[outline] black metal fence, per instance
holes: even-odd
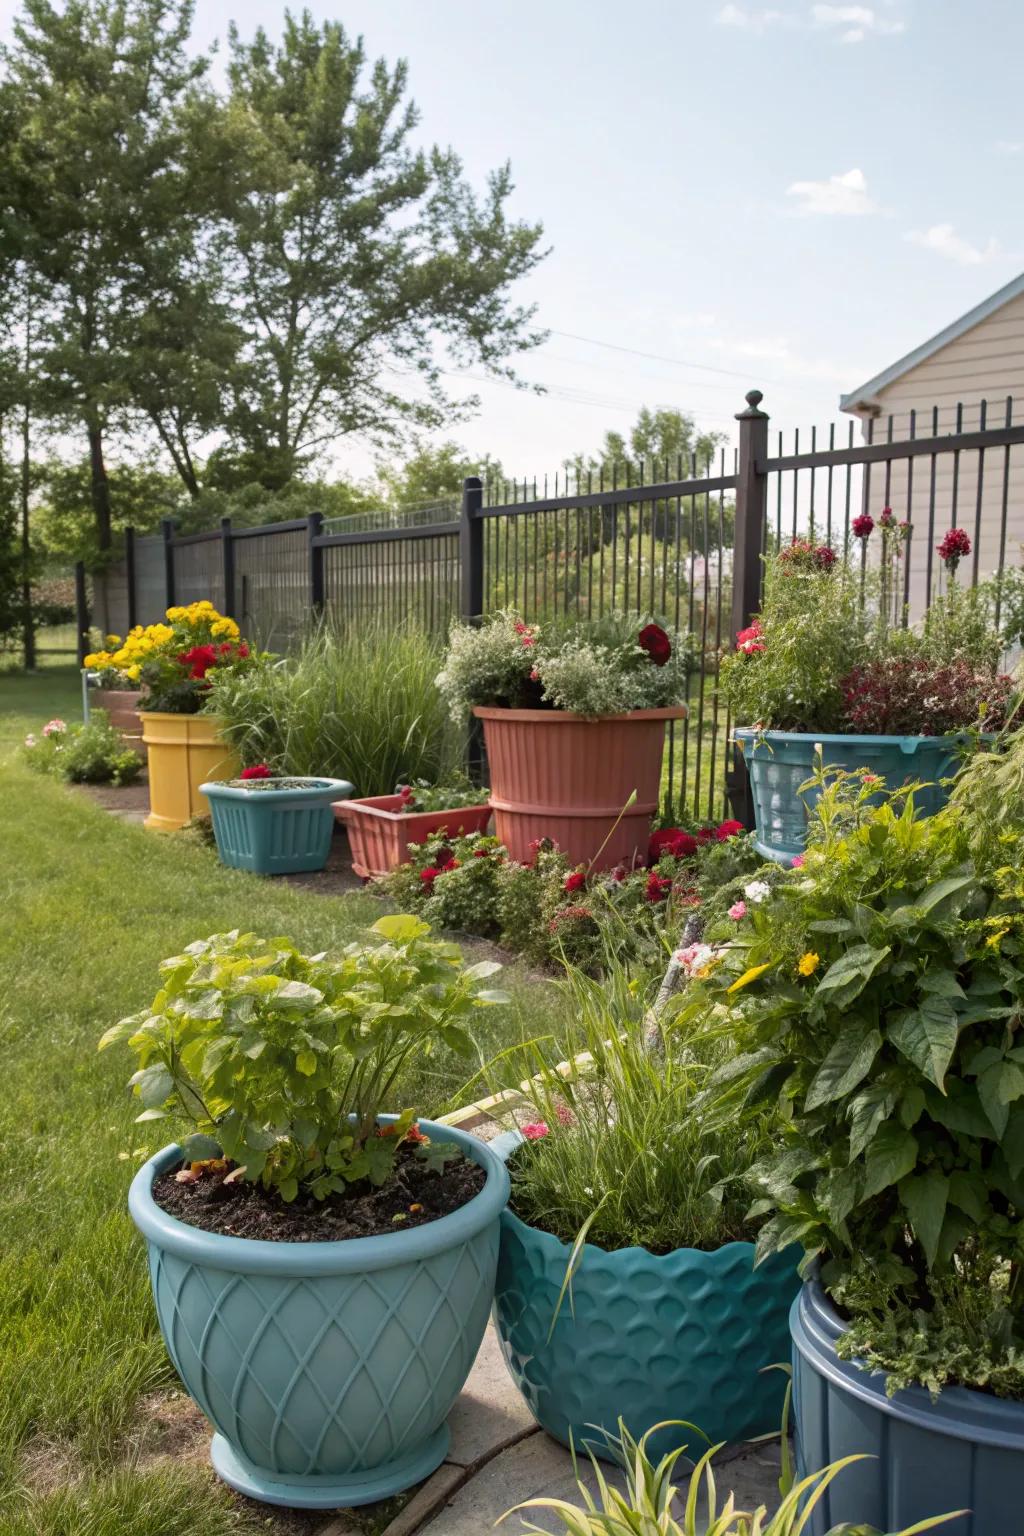
[[[585,619],[617,611],[660,614],[693,637],[698,662],[691,680],[688,718],[671,730],[665,764],[664,803],[702,817],[720,814],[728,798],[737,814],[745,814],[745,777],[729,746],[730,722],[718,688],[720,651],[759,607],[763,552],[804,531],[848,547],[855,515],[887,506],[911,526],[903,561],[904,596],[910,618],[925,611],[940,573],[934,545],[949,526],[965,526],[972,540],[971,579],[1002,570],[1024,536],[1024,458],[1024,414],[1012,399],[957,412],[953,423],[940,422],[938,411],[872,421],[860,443],[852,420],[841,444],[835,431],[771,438],[759,391],[751,391],[739,416],[738,447],[712,464],[685,462],[595,470],[547,483],[465,481],[460,508],[445,503],[325,526],[322,517],[234,529],[228,520],[208,532],[180,535],[166,520],[158,537],[127,536],[124,562],[93,582],[93,604],[100,627],[116,632],[160,618],[167,606],[207,597],[270,650],[288,650],[318,613],[346,623],[376,616],[395,624],[412,621],[439,638],[457,616],[469,620],[510,605],[534,622],[565,614]],[[79,630],[89,627],[84,574],[80,573]]]

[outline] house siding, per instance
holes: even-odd
[[[910,592],[912,616],[920,615],[926,603],[929,547],[932,551],[932,582],[934,587],[940,567],[933,547],[954,522],[967,531],[979,552],[978,571],[982,578],[999,568],[1001,553],[1006,564],[1020,564],[1024,537],[1024,446],[1010,448],[1008,474],[1004,449],[941,454],[933,461],[928,457],[895,462],[889,467],[877,465],[865,479],[864,506],[875,516],[888,501],[900,519],[911,521]],[[963,431],[977,430],[981,420],[981,401],[987,402],[986,426],[995,427],[1005,424],[1007,396],[1013,398],[1013,423],[1024,421],[1024,293],[911,368],[872,397],[882,407],[873,424],[873,442],[884,442],[891,429],[893,439],[955,432],[958,408]],[[869,434],[866,414],[860,411],[864,435]],[[962,572],[969,578],[973,565],[973,555]]]

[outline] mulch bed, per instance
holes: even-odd
[[[225,1185],[223,1173],[205,1171],[197,1182],[177,1183],[174,1172],[161,1175],[153,1184],[153,1199],[167,1213],[192,1226],[221,1235],[280,1242],[321,1242],[391,1233],[427,1224],[463,1206],[483,1188],[487,1175],[479,1165],[466,1158],[446,1166],[443,1173],[432,1171],[409,1147],[400,1148],[394,1174],[382,1188],[375,1188],[363,1183],[323,1201],[297,1199],[287,1204],[275,1193],[241,1180]]]

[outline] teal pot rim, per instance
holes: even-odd
[[[906,755],[912,755],[923,747],[947,749],[965,744],[970,738],[967,733],[938,736],[863,735],[855,733],[825,733],[816,731],[786,732],[772,729],[760,731],[753,727],[735,727],[730,734],[737,740],[756,744],[762,742],[829,744],[861,743],[897,747]]]
[[[432,1257],[475,1237],[498,1217],[508,1200],[510,1180],[503,1161],[479,1137],[421,1118],[418,1125],[432,1140],[453,1141],[487,1173],[484,1188],[465,1205],[433,1222],[409,1230],[335,1241],[289,1243],[231,1237],[195,1228],[166,1213],[152,1198],[153,1179],[171,1169],[182,1157],[181,1147],[173,1143],[158,1152],[139,1168],[130,1186],[128,1201],[131,1218],[148,1242],[188,1262],[244,1274],[291,1276],[343,1275],[379,1271]]]
[[[756,1244],[750,1241],[732,1240],[715,1249],[707,1250],[681,1246],[665,1254],[654,1254],[642,1246],[636,1245],[618,1249],[606,1249],[596,1244],[584,1242],[573,1272],[577,1272],[588,1254],[596,1261],[623,1262],[630,1256],[641,1255],[649,1265],[670,1270],[677,1269],[691,1273],[696,1267],[712,1272],[727,1268],[732,1257],[740,1250],[753,1256]],[[564,1254],[568,1263],[573,1247],[545,1229],[523,1221],[507,1206],[502,1213],[502,1223],[519,1232],[532,1234],[541,1245]],[[499,1136],[488,1144],[504,1164],[517,1147],[527,1140],[520,1131],[509,1131]]]
[[[331,778],[309,776],[313,781],[308,787],[261,790],[255,793],[226,781],[210,781],[199,785],[199,791],[209,799],[236,800],[250,804],[307,803],[349,799],[354,793],[354,786],[349,782]],[[263,778],[260,783],[275,782]],[[303,777],[298,775],[290,775],[286,777]]]
[[[935,1402],[924,1387],[912,1386],[887,1397],[885,1373],[857,1361],[840,1359],[834,1345],[847,1328],[817,1279],[808,1279],[792,1304],[789,1326],[794,1347],[814,1372],[826,1378],[833,1386],[884,1414],[933,1433],[1020,1452],[1024,1450],[1024,1402],[1004,1399],[961,1386],[943,1388]]]

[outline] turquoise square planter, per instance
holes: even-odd
[[[221,861],[227,866],[267,875],[298,873],[322,870],[327,862],[335,820],[331,803],[351,797],[355,790],[349,782],[319,777],[308,781],[308,787],[250,789],[237,781],[208,782],[199,787],[210,803],[213,828]],[[272,779],[257,781],[265,785],[278,782]]]
[[[820,795],[813,789],[800,794],[800,787],[814,772],[817,746],[821,747],[824,764],[848,771],[864,768],[884,779],[887,789],[897,789],[909,780],[922,780],[926,785],[914,798],[919,815],[932,815],[946,803],[949,789],[940,782],[954,776],[966,737],[881,736],[783,732],[737,728],[732,733],[742,750],[750,775],[756,827],[755,846],[765,859],[788,864],[806,848],[808,819]]]

